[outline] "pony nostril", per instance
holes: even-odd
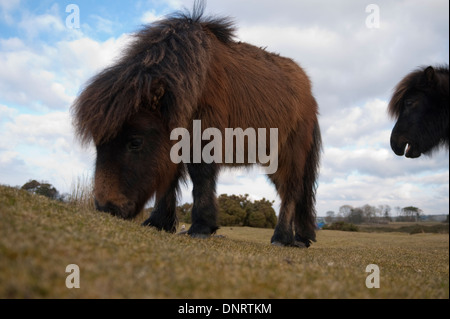
[[[97,201],[99,200],[95,200],[95,207],[98,211],[110,213],[114,215],[115,215],[116,210],[117,210],[116,206],[109,202],[105,203],[107,204],[102,205]]]
[[[129,219],[135,216],[135,209],[136,205],[135,204],[131,202],[127,202],[126,204],[122,206],[118,206],[110,201],[106,202],[106,204],[102,205],[96,200],[95,201],[95,206],[98,211],[108,213],[114,216],[120,217],[125,219]]]
[[[99,200],[95,199],[95,206],[96,210],[103,212],[111,212],[109,208],[110,205],[107,203],[106,205],[102,205],[97,201]]]

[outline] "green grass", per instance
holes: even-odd
[[[286,248],[269,245],[273,230],[235,227],[224,227],[217,232],[224,237],[202,240],[160,232],[131,221],[126,221],[76,205],[56,202],[12,188],[0,186],[0,298],[449,298],[449,238],[447,234],[366,233],[362,232],[318,231],[318,242],[308,249]],[[366,275],[365,269],[368,264],[377,264],[380,269],[380,289],[368,289],[365,285]],[[65,285],[67,264],[77,264],[80,268],[80,289],[68,289]]]

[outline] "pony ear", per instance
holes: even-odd
[[[424,70],[424,81],[426,86],[433,86],[435,82],[435,71],[433,67],[431,65]]]

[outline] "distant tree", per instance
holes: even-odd
[[[346,219],[347,219],[348,222],[354,224],[359,224],[363,223],[364,219],[364,212],[362,208],[352,208]]]
[[[272,206],[274,202],[264,199],[266,198],[252,202],[249,198],[249,194],[241,195],[232,195],[222,194],[217,198],[218,206],[218,222],[220,226],[245,226],[263,228],[274,228],[277,222],[277,217],[275,211]],[[192,203],[186,203],[180,206],[177,206],[176,210],[178,221],[184,223],[190,223],[193,205]]]
[[[192,222],[191,221],[191,216],[193,204],[191,203],[185,203],[182,205],[177,207],[176,210],[177,215],[179,222],[188,223]]]
[[[70,202],[71,198],[71,195],[68,193],[61,193],[63,194],[59,194],[58,199],[59,200],[63,202]]]
[[[325,219],[326,222],[329,223],[333,222],[333,221],[335,217],[335,212],[333,211],[327,211]]]
[[[380,214],[380,218],[384,219],[386,221],[390,221],[392,220],[390,216],[391,208],[389,205],[381,205],[379,206]]]
[[[377,215],[377,208],[373,206],[366,204],[361,208],[363,212],[363,216],[364,221],[370,223],[374,222],[375,219]]]
[[[26,191],[32,192],[34,193],[38,188],[38,187],[42,184],[35,180],[30,180],[21,187],[21,189],[28,190]]]
[[[272,206],[274,202],[269,201],[264,198],[251,203],[251,202],[247,204],[247,210],[246,208],[247,216],[245,226],[264,228],[274,228],[277,222],[277,218],[274,210]]]
[[[45,196],[51,199],[59,199],[59,193],[56,188],[51,185],[50,183],[42,181],[43,182],[39,182],[35,180],[30,180],[21,187],[23,189],[28,191],[29,192],[36,194]]]
[[[401,207],[397,206],[395,207],[394,208],[394,209],[396,213],[396,215],[397,217],[401,215]]]
[[[385,211],[384,214],[383,218],[387,221],[392,221],[392,219],[389,213],[389,211]]]
[[[353,208],[352,206],[348,205],[344,205],[339,208],[339,217],[343,219],[347,217],[351,212]]]
[[[249,198],[249,194],[241,195],[231,195],[223,194],[218,197],[219,223],[222,226],[245,226],[265,228],[274,228],[277,222],[277,218],[274,210],[272,206],[274,202],[269,201],[264,198],[253,202]]]
[[[246,209],[245,209],[249,202],[247,197],[248,195],[243,196],[231,195],[222,194],[218,197],[219,219],[219,224],[225,226],[233,226],[238,225],[243,226],[247,215]]]
[[[265,218],[264,213],[263,213],[259,211],[253,211],[249,213],[249,215],[247,219],[247,225],[251,227],[253,227],[264,228],[265,226],[266,221]]]
[[[349,205],[344,205],[340,207],[339,212],[339,221],[346,221],[349,223],[357,224],[366,223],[378,223],[382,222],[384,223],[391,220],[390,214],[391,208],[389,205],[380,205],[377,207],[367,204],[361,207],[353,207]],[[332,219],[328,217],[328,220]]]
[[[413,206],[409,206],[401,209],[402,218],[400,219],[403,221],[418,221],[420,217],[423,213],[423,211],[419,208]]]

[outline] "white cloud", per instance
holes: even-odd
[[[267,47],[267,50],[272,51],[288,52],[293,50],[297,50],[301,47],[306,46],[308,51],[323,50],[339,44],[340,37],[336,32],[315,26],[307,28],[303,28],[298,26],[275,26],[258,25],[239,28],[237,34],[238,38],[243,41],[251,43],[254,45],[262,47]],[[289,38],[289,42],[285,40]]]
[[[14,21],[13,17],[12,17],[11,13],[18,8],[20,4],[20,0],[0,0],[0,15],[3,21],[8,25],[13,25]]]
[[[91,169],[94,151],[91,149],[83,150],[75,139],[70,117],[67,112],[53,112],[43,115],[18,114],[13,110],[4,107],[0,109],[0,114],[8,113],[11,120],[0,124],[0,167],[1,183],[15,185],[22,184],[29,179],[47,180],[54,184],[60,191],[67,191],[73,180]],[[25,170],[13,169],[19,167],[26,167]],[[11,169],[15,174],[11,176]]]
[[[20,0],[0,0],[0,7],[2,10],[9,11],[15,8],[20,4]]]
[[[59,10],[59,5],[55,4],[50,8],[49,12],[41,15],[35,15],[28,12],[25,12],[18,26],[25,31],[28,38],[35,38],[41,33],[47,33],[54,34],[60,32],[67,30],[66,29],[65,25],[61,19],[58,14]]]
[[[65,107],[73,100],[65,91],[58,82],[54,71],[49,71],[52,61],[52,57],[43,55],[28,49],[23,48],[15,51],[0,52],[0,82],[0,93],[4,102],[9,101],[13,103],[39,109],[43,105],[46,107],[60,109]],[[20,45],[17,41],[15,45]]]
[[[96,41],[87,37],[83,37],[72,40],[64,40],[57,43],[55,47],[57,54],[55,58],[58,62],[64,77],[64,87],[73,94],[78,94],[81,87],[88,79],[106,67],[112,64],[116,59],[120,57],[123,50],[132,39],[131,34],[123,34],[117,38],[110,38],[103,42]]]
[[[156,9],[155,11],[154,9],[149,11],[144,12],[144,13],[141,18],[140,21],[144,24],[154,23],[155,22],[162,19],[164,17],[156,13]]]
[[[322,131],[323,139],[327,141],[327,145],[332,145],[335,147],[349,147],[353,146],[362,147],[373,146],[384,147],[389,146],[389,137],[393,124],[387,116],[387,108],[388,102],[376,99],[367,101],[363,106],[354,106],[338,109],[334,112],[330,114],[324,114],[320,117],[320,121],[323,128]]]
[[[114,22],[110,20],[104,18],[98,15],[91,15],[91,17],[96,23],[96,24],[95,28],[97,32],[103,32],[108,34],[112,34],[113,32],[113,30]]]
[[[17,110],[12,108],[8,108],[7,106],[3,105],[0,104],[0,124],[2,120],[3,121],[7,121],[11,120],[14,116],[18,114],[18,112]]]
[[[359,207],[368,204],[373,206],[384,205],[389,205],[392,207],[399,207],[414,206],[423,209],[425,214],[443,214],[448,213],[447,207],[449,203],[448,196],[448,188],[441,189],[408,180],[405,181],[405,177],[399,178],[380,178],[376,176],[362,176],[355,174],[341,179],[337,179],[330,183],[321,184],[320,187],[321,196],[318,202],[318,209],[323,215],[328,210],[333,210],[337,212],[340,206],[347,204],[355,207]]]
[[[0,47],[2,51],[18,51],[22,50],[26,48],[25,45],[22,40],[16,37],[12,38],[6,39],[0,39]]]
[[[103,42],[98,42],[85,37],[73,40],[64,40],[57,43],[53,46],[46,45],[36,48],[25,45],[21,40],[14,38],[1,41],[0,62],[0,93],[3,103],[7,101],[37,110],[49,110],[53,109],[60,110],[66,109],[72,103],[82,84],[97,72],[113,62],[120,54],[123,48],[130,40],[131,36],[125,34],[116,39],[111,38]]]

